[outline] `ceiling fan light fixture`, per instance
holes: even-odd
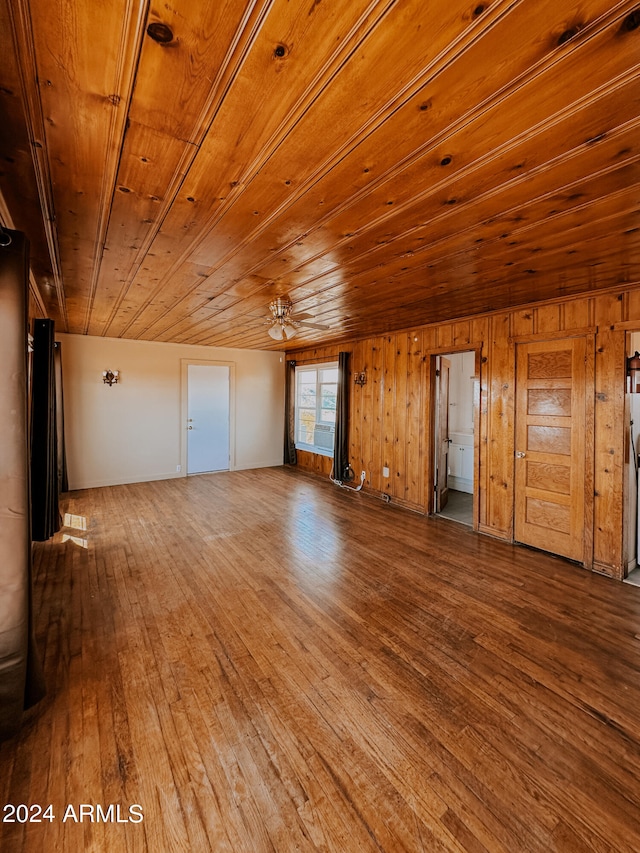
[[[272,314],[273,318],[281,322],[285,320],[289,315],[291,311],[291,304],[286,298],[278,297],[270,303],[269,307]]]
[[[293,324],[287,321],[282,324],[282,328],[285,336],[287,340],[291,339],[296,335],[298,330],[296,328]]]
[[[269,328],[268,333],[274,340],[281,341],[284,339],[285,335],[283,327],[280,323],[275,323]]]

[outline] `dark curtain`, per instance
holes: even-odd
[[[55,388],[56,406],[56,429],[58,489],[58,493],[64,492],[68,491],[67,463],[65,445],[64,414],[62,360],[61,346],[60,342],[54,342],[54,351]]]
[[[285,426],[284,449],[284,463],[293,465],[297,464],[297,454],[295,444],[295,372],[296,362],[292,360],[286,363],[285,386]]]
[[[44,681],[35,643],[31,603],[31,557],[27,389],[28,385],[27,336],[28,244],[23,234],[11,230],[11,246],[0,248],[0,350],[4,369],[0,375],[0,537],[0,691],[0,741],[10,737],[20,728],[23,710],[41,699],[44,694]]]
[[[342,482],[352,478],[349,462],[348,443],[348,436],[349,414],[348,410],[349,398],[349,352],[340,352],[338,358],[338,369],[339,367],[336,408],[336,420],[334,444],[334,462],[333,467],[335,479]]]
[[[34,541],[46,541],[60,528],[60,520],[58,499],[59,491],[58,452],[54,343],[54,322],[50,320],[36,320],[34,324],[33,339],[31,415],[31,489],[32,511],[32,537]]]

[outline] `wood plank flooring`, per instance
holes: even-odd
[[[601,577],[550,556],[492,540],[445,519],[427,519],[286,468],[218,474],[70,493],[63,502],[68,524],[52,541],[35,546],[35,610],[49,690],[46,700],[26,714],[22,734],[0,747],[0,804],[52,805],[53,821],[0,824],[1,851],[181,851],[251,853],[296,851],[474,853],[631,853],[640,850],[640,589]]]

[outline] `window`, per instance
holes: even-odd
[[[328,456],[333,456],[336,413],[336,407],[338,376],[338,362],[330,363],[296,367],[295,443],[296,448]]]

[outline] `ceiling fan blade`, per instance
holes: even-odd
[[[309,328],[322,331],[328,331],[331,327],[325,325],[314,323],[310,323],[305,321],[301,321],[296,317],[292,318],[296,324]]]

